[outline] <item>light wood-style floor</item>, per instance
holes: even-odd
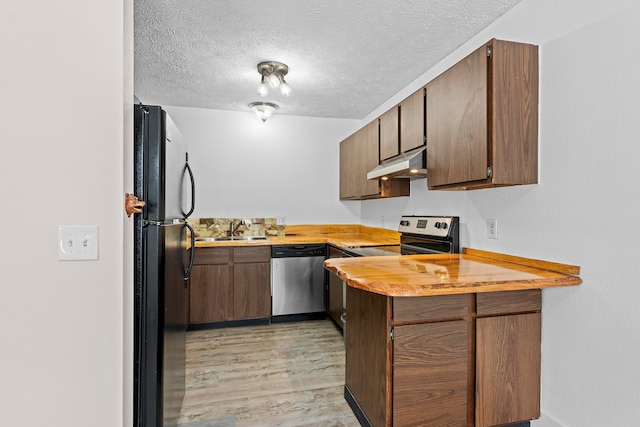
[[[195,331],[187,332],[186,392],[178,427],[208,427],[331,426],[356,427],[360,425],[343,397],[344,377],[344,345],[342,336],[330,320],[310,321]]]

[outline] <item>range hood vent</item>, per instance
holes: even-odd
[[[409,178],[407,179],[424,178],[427,176],[426,161],[426,147],[423,146],[384,161],[374,169],[367,173],[367,179],[371,180],[376,179],[394,179]]]

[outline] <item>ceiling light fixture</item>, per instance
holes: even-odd
[[[261,82],[258,89],[259,96],[266,96],[270,87],[275,89],[279,87],[282,95],[289,96],[291,89],[289,85],[285,82],[284,76],[287,75],[289,69],[287,65],[276,61],[266,61],[258,64],[257,69],[261,76]]]
[[[259,118],[264,122],[280,107],[276,104],[268,102],[253,102],[247,105],[254,111],[258,118]]]

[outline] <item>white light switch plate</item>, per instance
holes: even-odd
[[[91,225],[89,226],[63,225],[58,227],[59,232],[58,247],[59,247],[58,256],[59,260],[98,260],[98,226]]]

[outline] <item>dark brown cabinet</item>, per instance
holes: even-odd
[[[234,248],[233,253],[234,264],[233,269],[233,320],[240,320],[260,318],[268,318],[271,312],[270,269],[270,262],[271,252],[269,246]]]
[[[271,309],[270,286],[270,247],[266,246],[254,247],[236,247],[196,248],[190,282],[190,299],[189,324],[195,324],[262,318],[269,318]]]
[[[379,160],[383,161],[400,154],[400,109],[398,105],[383,114],[379,119],[380,125],[380,151]]]
[[[425,89],[421,88],[399,104],[380,116],[380,162],[419,147],[425,145]]]
[[[536,46],[493,39],[428,83],[426,87],[426,125],[428,184],[429,189],[468,189],[537,183],[538,99],[538,58]]]
[[[413,94],[400,103],[400,151],[403,153],[425,145],[425,89],[421,88]]]
[[[342,328],[341,318],[343,310],[343,281],[335,274],[329,272],[329,287],[328,310],[329,315],[338,326]],[[328,246],[328,258],[338,258],[342,257],[342,250],[332,246]]]
[[[189,308],[189,323],[193,324],[226,321],[231,318],[231,303],[233,295],[231,285],[233,276],[231,265],[232,248],[195,248],[194,265],[190,277]]]
[[[367,173],[379,164],[379,120],[374,120],[340,143],[340,199],[360,200],[387,197],[409,196],[410,186],[408,180],[396,180],[380,181],[367,179]]]
[[[346,336],[346,382],[347,400],[364,413],[372,426],[422,425],[487,427],[514,423],[539,417],[541,290],[421,297],[389,297],[347,287],[348,325]]]

